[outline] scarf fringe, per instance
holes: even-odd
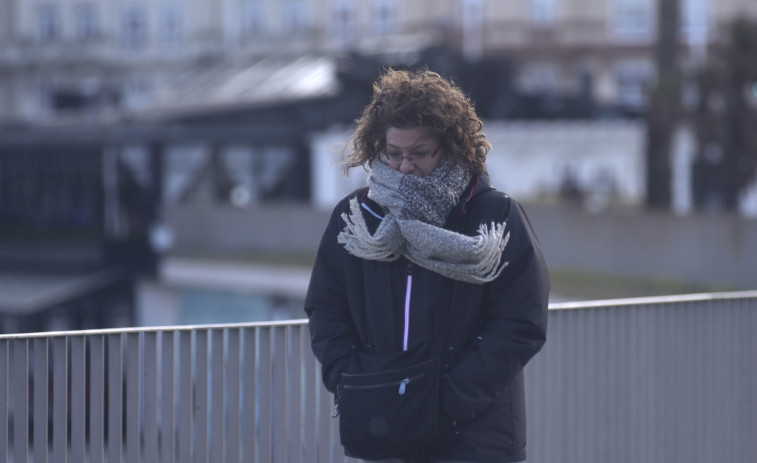
[[[398,251],[396,240],[386,239],[380,239],[378,237],[388,235],[385,233],[385,221],[383,221],[376,232],[376,236],[371,235],[364,218],[357,199],[353,197],[350,201],[350,214],[343,213],[341,217],[345,224],[345,228],[338,234],[337,239],[338,243],[342,244],[349,253],[364,259],[386,262],[390,262],[398,259],[402,253]]]
[[[506,222],[497,224],[493,222],[488,226],[482,223],[477,230],[477,236],[471,237],[460,235],[470,251],[468,255],[459,260],[447,260],[431,258],[419,258],[411,253],[406,255],[408,259],[424,267],[455,280],[478,284],[490,282],[497,278],[508,264],[508,262],[501,262],[502,254],[510,238],[510,233],[505,234]]]
[[[340,216],[346,225],[336,238],[351,255],[368,260],[387,262],[396,260],[403,255],[416,264],[455,280],[478,284],[489,282],[497,278],[509,263],[501,261],[502,254],[510,238],[510,233],[505,234],[506,222],[479,225],[476,236],[470,237],[415,220],[397,220],[391,213],[385,217],[373,236],[369,231],[357,198],[351,198],[350,203],[350,214],[344,213]],[[444,244],[453,243],[465,251],[452,255],[450,248]],[[439,235],[439,242],[429,244],[426,238],[430,235]]]

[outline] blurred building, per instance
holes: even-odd
[[[424,65],[456,79],[475,100],[495,144],[490,167],[499,185],[523,199],[562,193],[598,212],[612,199],[636,205],[643,195],[643,128],[637,121],[507,124],[496,119],[585,119],[640,115],[645,111],[648,86],[655,79],[656,1],[650,0],[79,0],[0,0],[0,331],[111,326],[271,319],[298,314],[308,271],[251,266],[250,260],[307,260],[319,238],[327,215],[309,205],[327,206],[344,191],[335,186],[340,169],[332,163],[342,152],[345,130],[369,96],[370,84],[382,65],[405,67]],[[755,0],[682,0],[680,31],[682,66],[690,70],[717,53],[728,22],[738,16],[757,18]],[[691,149],[685,148],[680,172],[686,173]],[[685,191],[692,182],[685,178],[676,181]]]
[[[55,117],[75,115],[102,118],[143,108],[158,89],[174,86],[195,68],[205,68],[221,57],[278,53],[330,53],[355,52],[365,55],[382,55],[386,64],[406,62],[424,46],[441,46],[464,58],[467,63],[493,62],[499,65],[479,68],[478,80],[493,88],[485,108],[492,117],[520,115],[513,106],[545,106],[542,112],[564,114],[569,110],[560,106],[595,104],[607,110],[635,114],[645,109],[645,90],[655,73],[651,52],[656,36],[656,2],[652,0],[193,0],[128,1],[118,0],[0,0],[0,119],[43,121]],[[680,27],[685,66],[699,62],[716,48],[726,23],[738,16],[757,17],[757,4],[752,0],[681,0]],[[428,64],[442,70],[450,64],[439,60]]]

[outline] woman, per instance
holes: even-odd
[[[353,140],[353,153],[345,160],[344,169],[361,166],[369,170],[368,186],[358,189],[339,202],[324,233],[315,262],[305,304],[310,324],[312,348],[322,367],[322,377],[327,390],[338,395],[343,374],[360,354],[387,355],[408,350],[430,336],[442,346],[432,354],[440,361],[440,383],[436,438],[419,452],[390,461],[472,462],[491,463],[523,461],[525,457],[525,408],[523,367],[545,342],[549,278],[539,244],[520,204],[490,185],[484,161],[490,147],[471,102],[456,85],[432,72],[387,70],[374,85],[372,101],[362,111]]]

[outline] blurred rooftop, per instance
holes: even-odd
[[[340,90],[336,74],[336,60],[330,57],[307,54],[294,56],[284,55],[273,55],[251,58],[237,57],[219,60],[199,66],[185,74],[175,85],[161,89],[150,103],[139,111],[142,117],[147,119],[175,116],[188,113],[198,114],[271,105],[284,105],[289,103],[336,96]]]

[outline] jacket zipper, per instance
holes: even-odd
[[[410,311],[412,286],[412,274],[413,262],[408,262],[406,268],[406,285],[404,305],[403,349],[403,351],[408,351],[409,335]],[[403,395],[406,390],[407,384],[423,376],[419,375],[412,378],[406,378],[398,382],[387,383],[376,385],[359,386],[353,385],[343,385],[341,384],[337,386],[337,392],[334,398],[335,404],[331,417],[334,418],[339,415],[339,389],[357,389],[386,387],[392,385],[398,385],[398,394]]]
[[[406,269],[407,274],[406,277],[406,287],[404,303],[404,317],[403,340],[403,351],[407,351],[409,342],[409,331],[410,319],[411,297],[413,275],[412,272],[413,266],[412,262],[408,262]]]
[[[342,385],[342,389],[350,389],[354,390],[356,389],[360,390],[384,388],[392,386],[398,388],[398,395],[404,395],[408,384],[413,383],[420,379],[423,375],[422,373],[414,376],[404,378],[398,381],[397,380],[393,381],[375,384],[357,385],[348,384]]]

